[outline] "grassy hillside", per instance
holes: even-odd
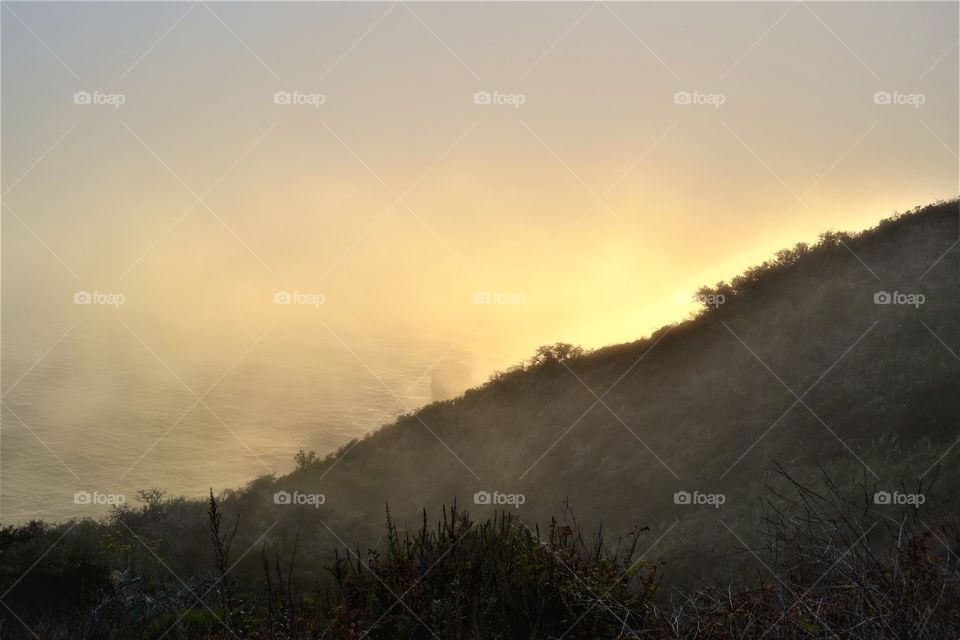
[[[452,400],[433,403],[325,457],[303,452],[289,476],[259,478],[243,489],[224,491],[206,503],[148,492],[104,521],[6,527],[0,534],[0,589],[11,609],[50,630],[46,637],[157,637],[172,627],[169,637],[231,637],[233,627],[275,637],[359,637],[434,637],[423,628],[442,629],[442,637],[557,637],[582,614],[587,621],[573,637],[644,637],[726,637],[775,628],[771,637],[820,637],[835,627],[849,630],[847,637],[881,638],[899,610],[913,606],[889,637],[937,637],[957,631],[958,456],[960,429],[960,223],[957,200],[898,215],[861,234],[826,233],[815,246],[799,245],[729,281],[703,288],[704,310],[689,321],[665,327],[648,338],[587,353],[569,345],[544,346],[529,360]],[[923,504],[882,504],[877,494],[922,495]],[[869,615],[881,632],[856,637],[857,617]],[[23,634],[21,625],[0,608],[0,630]],[[474,504],[477,491],[506,496],[502,504]],[[306,504],[276,503],[280,496],[324,496]],[[422,511],[445,514],[435,529]],[[726,601],[704,583],[728,589]],[[408,605],[395,600],[412,588]],[[388,534],[380,535],[388,504]],[[808,611],[830,610],[826,621]],[[785,601],[808,597],[798,609]],[[83,632],[61,634],[80,623]]]

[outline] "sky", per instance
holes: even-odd
[[[276,311],[262,304],[265,292],[286,289],[323,293],[330,322],[448,333],[484,314],[495,334],[525,321],[544,336],[595,346],[634,338],[678,316],[673,294],[730,275],[776,250],[829,228],[861,229],[893,211],[957,194],[957,7],[952,4],[522,4],[138,4],[13,4],[4,16],[4,182],[9,205],[50,250],[4,210],[6,264],[25,267],[4,282],[17,310],[38,305],[37,292],[83,288],[128,291],[132,309],[200,331],[222,332],[224,315],[242,324]],[[472,295],[487,289],[524,295],[524,309],[477,309]],[[75,105],[70,97],[79,90],[124,94],[123,105]],[[322,106],[273,104],[276,91],[322,94]],[[876,91],[924,95],[923,105],[876,105]],[[477,90],[522,95],[523,104],[474,105]],[[674,104],[678,91],[722,96],[723,104]],[[60,311],[63,296],[50,296],[51,312]],[[59,138],[57,145],[22,178],[18,178]]]
[[[202,387],[244,360],[266,379],[285,381],[269,393],[336,396],[363,382],[393,395],[411,363],[427,377],[448,366],[459,390],[527,356],[539,345],[563,340],[590,348],[637,339],[690,314],[690,293],[828,229],[860,230],[893,213],[958,194],[958,8],[956,3],[308,3],[5,3],[2,10],[3,389],[29,385],[57,406],[89,404],[74,422],[105,419],[100,399],[121,393],[123,361],[146,357],[154,380]],[[51,365],[58,351],[71,354],[68,369]],[[429,401],[430,392],[413,393],[410,403]],[[313,370],[318,360],[331,364],[322,376]],[[348,365],[358,378],[338,375]]]

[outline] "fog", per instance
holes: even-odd
[[[816,6],[861,59],[827,36],[818,17],[800,8],[749,56],[740,55],[785,8],[756,4],[731,18],[721,7],[638,5],[594,9],[567,38],[557,39],[584,8],[559,5],[545,17],[526,5],[393,7],[375,4],[264,6],[251,4],[185,5],[19,5],[3,25],[3,75],[19,89],[3,93],[3,464],[0,515],[17,520],[70,515],[74,487],[131,492],[150,485],[198,496],[209,486],[236,486],[262,473],[288,471],[298,448],[327,452],[416,406],[455,395],[531,354],[537,345],[562,341],[593,347],[635,339],[690,314],[689,293],[827,228],[858,230],[876,223],[877,215],[956,194],[948,142],[957,140],[956,59],[949,56],[956,6]],[[924,93],[923,107],[874,104],[874,92],[897,89]],[[723,107],[675,104],[676,91],[724,92]],[[475,92],[523,94],[523,105],[473,103]],[[124,96],[121,106],[74,103],[77,91]],[[324,96],[322,105],[274,103],[277,91]],[[911,44],[889,51],[877,33]]]

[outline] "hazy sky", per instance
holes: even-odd
[[[524,335],[525,346],[559,338],[594,346],[636,337],[686,313],[673,302],[674,294],[734,273],[777,249],[828,228],[861,229],[888,212],[957,194],[957,6],[953,3],[770,4],[745,4],[237,4],[10,4],[3,17],[3,165],[6,202],[40,240],[4,209],[4,299],[13,314],[77,315],[69,294],[78,289],[125,292],[135,322],[179,325],[212,340],[292,314],[271,304],[272,291],[283,289],[323,293],[327,300],[320,314],[298,313],[291,319],[311,324],[315,314],[344,330],[455,336],[479,319],[480,333]],[[522,308],[477,307],[473,293],[493,290],[526,296]],[[122,106],[73,104],[78,90],[124,94]],[[324,95],[321,106],[273,104],[277,90]],[[474,105],[476,91],[522,94],[523,105]],[[875,105],[876,91],[923,94],[923,105]],[[717,94],[722,104],[674,104],[677,91]]]

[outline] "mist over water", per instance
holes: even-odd
[[[346,349],[319,327],[313,343],[284,333],[282,323],[267,332],[245,355],[242,348],[230,356],[205,359],[171,372],[116,319],[108,331],[103,323],[87,318],[79,322],[27,373],[32,363],[69,324],[44,327],[6,327],[4,339],[4,412],[2,481],[4,498],[0,510],[4,522],[20,522],[35,518],[50,520],[95,515],[90,506],[74,504],[74,491],[122,493],[129,502],[141,488],[162,487],[173,495],[200,496],[207,491],[238,487],[263,474],[290,472],[298,449],[312,449],[322,455],[431,400],[431,384],[457,394],[478,378],[463,375],[466,367],[477,373],[494,367],[489,358],[476,358],[448,341],[411,340],[392,344],[370,338]],[[190,354],[166,350],[163,362],[187,361]],[[456,354],[455,377],[445,374],[450,353]],[[54,336],[43,347],[38,336]],[[251,344],[260,336],[251,333]],[[191,390],[204,399],[199,403]]]

